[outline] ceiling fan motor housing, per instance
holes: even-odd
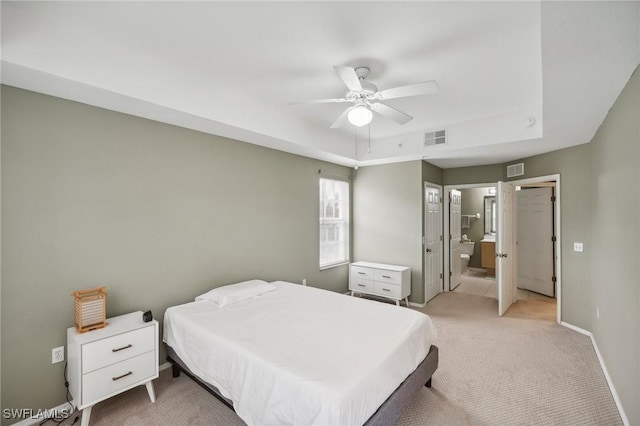
[[[349,91],[346,96],[347,100],[353,101],[357,99],[360,99],[369,101],[375,99],[378,89],[376,85],[366,80],[370,73],[370,69],[367,67],[359,67],[355,68],[355,72],[358,78],[363,89],[362,91]]]
[[[370,73],[370,68],[366,67],[358,67],[354,69],[357,76],[360,80],[366,79]]]

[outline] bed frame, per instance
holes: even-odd
[[[432,376],[438,366],[438,348],[434,345],[432,345],[429,352],[425,358],[418,366],[365,423],[366,426],[386,426],[395,424],[406,408],[413,400],[415,395],[422,386],[431,387]],[[167,352],[167,361],[172,364],[173,377],[177,377],[183,372],[201,386],[230,408],[233,409],[233,402],[221,395],[217,388],[207,383],[192,372],[189,369],[170,346],[165,343],[165,347]]]

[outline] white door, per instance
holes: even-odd
[[[425,186],[425,289],[425,302],[427,302],[437,295],[442,291],[442,237],[441,214],[440,208],[441,204],[440,188]]]
[[[517,204],[517,242],[518,270],[517,287],[549,296],[554,297],[553,239],[553,215],[552,188],[548,187],[524,189],[516,192]]]
[[[451,272],[449,290],[453,290],[460,284],[462,279],[461,274],[461,192],[455,189],[450,191],[450,270]]]
[[[498,210],[496,244],[496,262],[498,286],[498,312],[501,317],[504,314],[515,300],[516,296],[514,275],[515,259],[516,255],[514,234],[515,224],[514,204],[515,198],[515,188],[512,184],[499,181],[496,202]]]

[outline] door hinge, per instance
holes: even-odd
[[[452,272],[450,270],[449,274],[450,278],[452,276]]]
[[[556,242],[557,239],[556,236],[552,236],[551,240],[553,241],[551,242]]]
[[[440,275],[440,279],[443,279],[443,273],[438,274]]]
[[[552,282],[556,283],[555,282],[557,281],[557,277],[556,276],[552,276]]]
[[[443,241],[443,237],[444,236],[440,235],[440,241]]]
[[[452,234],[449,234],[449,240],[452,240]]]
[[[551,202],[555,202],[556,201],[556,197],[557,196],[553,195],[551,197]]]

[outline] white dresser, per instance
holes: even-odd
[[[408,297],[411,293],[411,270],[409,267],[367,262],[356,262],[350,264],[349,275],[349,288],[352,296],[356,293],[362,293],[375,295],[395,300],[398,306],[400,300],[404,299],[408,307]]]
[[[107,327],[79,334],[74,327],[67,329],[68,376],[69,388],[74,404],[79,410],[83,410],[82,426],[88,426],[92,407],[99,402],[139,385],[145,384],[151,401],[155,403],[155,395],[152,380],[158,377],[158,321],[143,322],[142,312],[135,312],[107,319]]]

